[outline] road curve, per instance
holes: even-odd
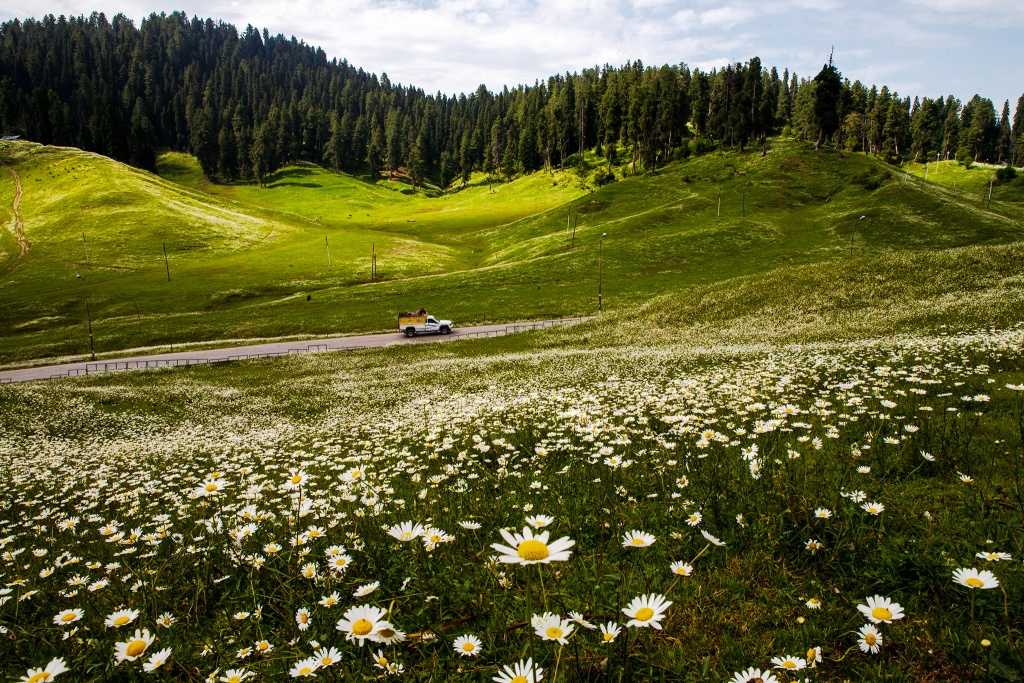
[[[454,329],[450,335],[435,335],[407,338],[397,333],[357,335],[284,342],[278,342],[116,358],[103,360],[31,367],[0,371],[0,383],[22,382],[125,371],[208,364],[222,362],[308,353],[383,347],[395,344],[409,344],[437,342],[484,336],[497,336],[534,329],[539,329],[581,322],[590,318],[578,317],[533,321],[515,322],[459,328]]]

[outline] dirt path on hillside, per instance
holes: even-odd
[[[13,212],[13,232],[19,248],[19,256],[24,257],[28,253],[30,245],[25,235],[24,225],[24,221],[20,211],[23,193],[23,190],[19,175],[14,169],[9,167],[9,169],[14,178],[15,184],[15,191],[12,208]]]

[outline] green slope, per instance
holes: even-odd
[[[212,185],[202,179],[190,157],[172,153],[161,157],[162,179],[77,151],[25,146],[15,164],[28,181],[24,209],[31,235],[54,235],[52,251],[34,249],[23,261],[7,257],[0,294],[6,333],[0,339],[0,360],[82,353],[86,348],[83,299],[88,290],[99,350],[216,339],[390,329],[395,309],[423,305],[463,323],[594,312],[601,254],[606,309],[624,309],[668,293],[693,298],[700,287],[802,265],[826,264],[839,276],[850,258],[868,263],[898,252],[1013,243],[1024,238],[1024,206],[1001,198],[989,206],[944,186],[898,171],[866,156],[816,152],[801,143],[778,140],[767,154],[713,153],[584,193],[569,173],[541,173],[490,187],[479,179],[466,189],[434,198],[389,181],[373,184],[308,165],[285,168],[262,189],[249,185]],[[115,175],[124,190],[100,200],[44,205],[45,187],[73,184],[55,173],[60,158],[95,164],[88,181],[105,188]],[[85,264],[79,226],[82,216],[112,254],[106,261]],[[370,243],[376,244],[382,281],[368,283]],[[159,246],[165,238],[171,251],[172,282],[167,283]],[[140,240],[121,216],[143,215]],[[239,215],[239,225],[225,228],[221,216]],[[575,241],[566,226],[574,216],[577,225]],[[324,236],[329,240],[333,263],[327,264]],[[74,280],[73,270],[86,270],[82,280]],[[10,189],[1,178],[0,198]]]

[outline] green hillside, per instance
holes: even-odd
[[[202,221],[177,224],[178,235],[205,229],[222,210],[275,226],[262,241],[234,251],[216,241],[188,258],[176,252],[174,270],[214,279],[221,263],[298,256],[310,235],[400,241],[443,254],[453,271],[409,277],[413,266],[378,283],[311,278],[289,296],[287,274],[257,263],[248,296],[211,303],[197,284],[186,299],[140,317],[111,314],[119,291],[160,293],[166,283],[142,268],[91,288],[104,344],[375,327],[406,301],[424,302],[462,320],[593,311],[601,234],[608,313],[575,327],[482,339],[0,387],[0,450],[12,488],[8,555],[48,543],[9,562],[17,598],[9,669],[19,671],[59,653],[83,680],[106,680],[130,670],[108,656],[119,634],[100,625],[115,609],[138,606],[140,627],[170,616],[177,622],[158,631],[159,646],[173,648],[170,677],[242,666],[279,679],[309,652],[310,639],[344,648],[329,677],[358,680],[379,675],[379,655],[403,664],[407,676],[425,680],[478,680],[523,657],[542,665],[547,680],[721,680],[784,656],[813,661],[818,680],[1011,680],[1022,667],[1021,570],[1019,452],[1024,433],[1024,241],[1021,204],[1003,196],[991,204],[858,155],[840,156],[780,140],[767,156],[714,153],[587,193],[546,173],[438,197],[304,167],[287,169],[264,188],[206,185],[187,158],[164,156],[161,179],[138,173],[159,195],[128,194],[136,211],[201,197]],[[578,621],[565,649],[540,639],[528,625],[535,613],[578,611],[583,622],[622,624],[630,599],[654,592],[671,601],[658,630],[625,626],[612,644]],[[573,540],[572,554],[534,568],[495,560],[493,543],[527,523]],[[343,611],[359,603],[381,606],[408,642],[362,649],[337,632]],[[877,594],[900,604],[906,615],[886,625],[879,654],[860,651],[864,600]],[[7,359],[45,353],[73,327],[40,321],[36,329],[3,337]],[[54,516],[51,482],[93,495],[90,522]],[[19,279],[34,257],[7,256],[3,285],[39,307],[47,301]],[[91,638],[49,639],[58,610],[80,606]],[[976,591],[952,580],[954,569],[991,569],[1001,590]],[[425,523],[442,542],[399,542],[391,527],[409,521]],[[469,660],[451,648],[462,633],[481,637],[481,656]],[[109,567],[132,569],[144,582],[98,580]],[[240,647],[266,639],[272,656],[240,655]],[[68,577],[88,571],[86,591],[68,591]],[[630,544],[634,529],[651,535],[654,544]],[[344,571],[332,570],[330,548],[343,553]],[[330,208],[360,203],[351,219]],[[302,609],[310,614],[308,630],[296,630]],[[456,227],[443,231],[446,201]],[[85,561],[58,567],[65,552]],[[575,245],[565,224],[576,216]]]
[[[973,164],[969,167],[951,160],[925,164],[915,162],[904,164],[907,171],[932,183],[948,189],[956,193],[966,201],[972,201],[982,204],[987,203],[991,183],[992,200],[996,202],[1024,203],[1024,169],[1014,169],[1016,177],[1008,181],[999,181],[995,175],[1001,167],[993,164]]]
[[[0,339],[0,360],[79,355],[87,350],[84,301],[88,295],[98,351],[207,340],[390,329],[395,309],[424,305],[463,324],[595,312],[599,251],[602,255],[606,309],[617,310],[669,293],[803,264],[832,263],[836,269],[852,257],[870,260],[891,252],[1013,243],[1023,238],[1024,204],[998,195],[989,209],[976,198],[888,167],[869,157],[814,150],[800,143],[778,139],[767,154],[719,152],[673,163],[654,174],[629,177],[591,192],[581,188],[573,172],[539,173],[491,186],[478,177],[464,190],[430,194],[390,181],[372,183],[307,165],[284,168],[264,186],[208,184],[191,158],[177,153],[162,156],[159,178],[89,153],[22,143],[8,144],[2,154],[25,188],[21,208],[31,249],[21,258],[6,246],[0,288],[4,334]],[[14,177],[0,176],[0,198],[9,224]],[[378,282],[369,282],[371,244],[378,254]],[[162,251],[165,243],[172,276],[168,283]],[[575,241],[566,227],[576,221]]]

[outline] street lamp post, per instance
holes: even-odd
[[[601,235],[599,242],[599,272],[598,295],[598,304],[599,312],[603,312],[603,241],[607,234],[606,232]]]

